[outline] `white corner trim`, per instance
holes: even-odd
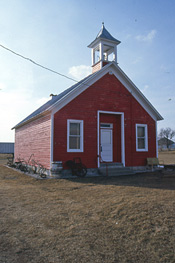
[[[104,111],[98,110],[97,113],[97,157],[98,155],[97,162],[98,169],[100,166],[100,114],[106,114],[121,115],[121,160],[124,167],[125,167],[125,140],[124,123],[124,112],[118,112]]]
[[[50,134],[51,132],[50,137],[50,169],[52,167],[53,157],[53,152],[54,138],[54,114],[51,114],[51,127]]]
[[[156,139],[156,156],[158,159],[158,142],[157,129],[157,122],[155,120],[155,125]]]

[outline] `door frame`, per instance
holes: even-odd
[[[104,114],[119,115],[121,116],[121,160],[124,167],[125,167],[125,144],[124,127],[124,112],[118,112],[104,111],[98,110],[97,113],[97,166],[99,169],[100,165],[100,114]]]

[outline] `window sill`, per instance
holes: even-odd
[[[76,152],[74,153],[79,152],[83,152],[83,150],[79,149],[81,150],[71,149],[67,149],[67,152]]]

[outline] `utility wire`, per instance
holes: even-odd
[[[42,68],[51,72],[59,75],[73,81],[78,83],[79,81],[76,80],[65,75],[58,72],[47,67],[43,66],[40,64],[36,62],[31,59],[24,56],[18,53],[17,53],[10,49],[0,44],[0,48],[1,47],[14,54],[24,59],[29,61],[34,64]]]

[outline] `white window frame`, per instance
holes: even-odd
[[[83,152],[84,150],[84,142],[83,144],[84,140],[83,136],[84,132],[84,127],[83,120],[76,120],[68,119],[67,122],[67,152]],[[69,149],[69,145],[70,131],[70,123],[79,123],[80,125],[80,149]]]
[[[144,152],[148,151],[148,131],[147,124],[136,124],[136,151],[140,152]],[[138,146],[138,134],[137,133],[138,127],[144,127],[145,131],[145,148],[139,149]]]

